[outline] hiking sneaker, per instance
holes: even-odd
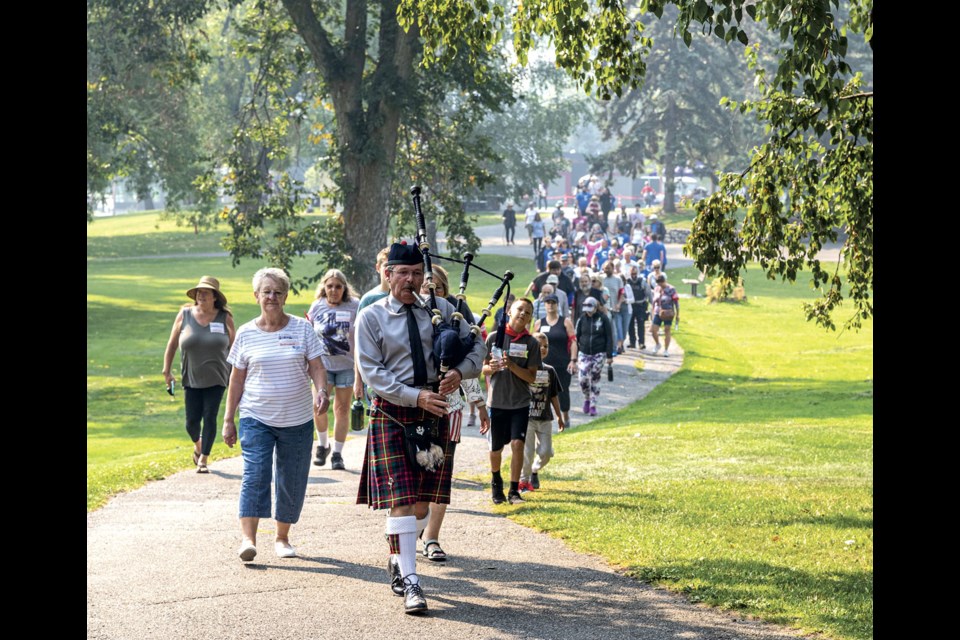
[[[331,451],[331,446],[322,447],[318,444],[316,448],[315,460],[313,462],[314,465],[319,466],[324,466],[328,455]]]
[[[520,504],[526,502],[521,496],[519,492],[511,490],[508,494],[507,499],[510,504]]]
[[[531,483],[526,481],[519,481],[519,492],[524,493],[530,491],[534,491],[535,489]]]
[[[502,481],[498,482],[494,479],[491,483],[492,491],[492,500],[494,504],[501,504],[506,501],[506,497],[504,494]]]
[[[533,490],[537,490],[540,489],[540,483],[538,473],[532,473],[531,477],[530,484]]]
[[[583,405],[583,413],[585,414],[589,414],[590,410],[590,401],[586,400]]]
[[[343,461],[342,454],[338,452],[333,452],[331,458],[331,468],[335,470],[345,470],[345,466]]]

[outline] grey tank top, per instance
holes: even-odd
[[[182,386],[194,388],[206,388],[214,386],[228,386],[229,366],[226,360],[229,348],[229,335],[225,321],[228,314],[221,309],[215,318],[206,326],[199,324],[193,314],[193,309],[189,307],[183,309],[183,320],[181,324],[180,339]]]

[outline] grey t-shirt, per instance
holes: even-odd
[[[194,316],[192,307],[185,307],[182,311],[183,317],[179,339],[179,346],[181,353],[182,386],[199,389],[217,386],[228,386],[229,368],[227,361],[229,346],[229,335],[226,323],[227,312],[220,310],[214,319],[206,326],[199,324]]]
[[[319,298],[311,305],[306,318],[311,322],[323,348],[322,360],[327,371],[349,371],[353,369],[355,349],[355,323],[358,310],[358,303],[356,299],[342,302],[337,305],[330,305],[326,298]]]
[[[488,381],[488,394],[487,405],[492,408],[503,409],[518,409],[530,406],[531,397],[529,384],[508,370],[504,369],[493,374]],[[541,363],[539,342],[528,333],[518,338],[512,338],[507,334],[504,339],[504,355],[508,357],[516,364],[524,368],[539,367]],[[496,331],[492,331],[486,341],[487,350],[491,355],[496,338]]]

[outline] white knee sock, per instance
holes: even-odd
[[[420,518],[416,519],[416,529],[417,538],[420,538],[427,525],[429,521],[430,516],[430,512],[428,508],[428,513],[424,518]]]
[[[399,562],[402,576],[413,583],[418,583],[419,579],[416,573],[416,558],[417,520],[415,516],[404,516],[400,517],[387,517],[387,533],[398,535],[400,549]]]

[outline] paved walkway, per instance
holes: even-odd
[[[796,633],[698,605],[623,576],[596,556],[574,553],[559,540],[515,524],[501,515],[512,509],[536,508],[537,494],[529,495],[529,505],[494,507],[489,499],[486,441],[475,428],[466,428],[457,455],[453,498],[444,525],[442,539],[450,560],[443,564],[417,560],[431,612],[424,618],[404,615],[401,600],[390,593],[385,569],[384,514],[354,504],[366,433],[350,434],[344,452],[346,472],[312,467],[303,515],[290,534],[300,557],[281,560],[273,553],[273,520],[261,521],[257,560],[246,565],[236,557],[239,537],[236,509],[242,465],[240,457],[214,462],[206,476],[186,471],[113,499],[103,508],[87,516],[87,638],[146,640],[237,638],[265,639],[332,638],[347,640],[416,633],[429,638],[485,639],[743,639],[786,640]],[[615,359],[615,381],[603,381],[599,410],[601,418],[646,395],[681,366],[684,350],[675,342],[669,359],[632,351]],[[590,420],[578,410],[583,398],[574,387],[571,416],[575,430]],[[568,454],[562,433],[554,439],[558,458]],[[549,466],[543,473],[544,491],[549,491]],[[642,372],[635,367],[636,358],[646,359]]]

